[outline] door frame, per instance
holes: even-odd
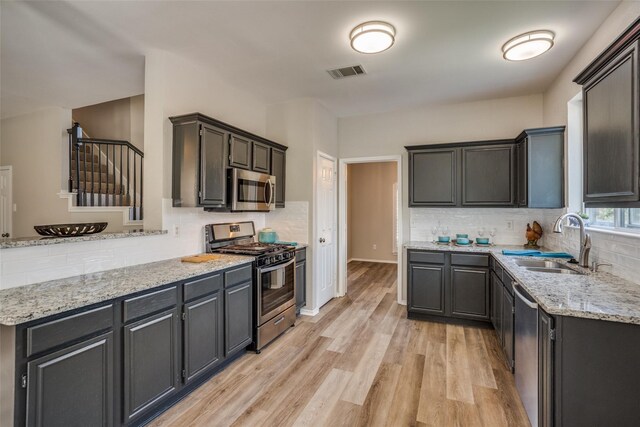
[[[314,204],[313,211],[313,228],[312,233],[313,241],[311,247],[315,248],[319,238],[318,225],[319,227],[318,186],[317,177],[320,160],[323,158],[333,162],[336,168],[333,174],[338,174],[338,159],[317,149],[314,163],[313,174],[313,200]],[[318,304],[317,286],[319,286],[319,273],[320,255],[319,250],[313,250],[313,256],[312,275],[313,279],[312,294],[313,299],[312,303],[313,309],[305,311],[305,314],[314,315],[318,313],[320,308]],[[333,237],[334,247],[339,250],[338,233],[338,199],[337,182],[334,178],[334,204],[336,208],[333,212],[333,219],[334,223],[333,232]],[[338,273],[334,279],[335,286],[333,291],[334,297],[339,296],[338,292],[337,279]]]
[[[402,155],[388,155],[383,156],[348,158],[339,159],[338,184],[339,189],[338,191],[339,199],[338,208],[339,214],[338,229],[338,296],[342,296],[346,295],[347,289],[347,256],[348,252],[347,231],[347,168],[349,164],[389,162],[395,162],[397,167],[397,188],[396,192],[397,212],[397,274],[397,303],[402,304],[406,303],[402,299],[403,267],[403,251],[402,247],[403,239],[403,219],[402,208],[403,204],[402,193]]]
[[[11,164],[6,166],[0,166],[0,171],[9,171],[8,190],[8,197],[9,201],[8,206],[8,215],[9,213],[8,220],[10,237],[13,238],[13,223],[12,219],[13,209],[13,174]]]

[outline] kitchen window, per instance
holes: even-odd
[[[630,233],[636,233],[640,234],[640,208],[587,208],[586,213],[589,217],[587,221],[589,227],[596,228],[606,229]]]

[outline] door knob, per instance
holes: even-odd
[[[321,238],[319,239],[320,243],[325,243],[326,240],[323,238]]]
[[[4,238],[7,238],[11,235],[8,233],[3,233],[1,236]]]

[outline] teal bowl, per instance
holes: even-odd
[[[443,243],[449,243],[450,241],[450,237],[448,236],[438,236],[438,242]]]
[[[476,243],[483,245],[489,244],[489,238],[487,237],[477,237],[476,239]]]
[[[456,243],[460,245],[466,245],[470,244],[470,240],[466,237],[459,237],[456,239]]]
[[[456,238],[459,242],[459,239],[468,239],[468,234],[456,234]]]
[[[264,229],[264,230],[258,232],[258,238],[259,242],[271,244],[276,242],[277,240],[277,233],[274,231],[270,229]]]

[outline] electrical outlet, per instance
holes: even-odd
[[[373,250],[377,250],[377,244],[373,244]]]
[[[176,223],[174,226],[173,224],[173,236],[176,237],[179,235],[179,227]]]
[[[513,220],[507,220],[506,225],[507,230],[513,230],[514,226]]]

